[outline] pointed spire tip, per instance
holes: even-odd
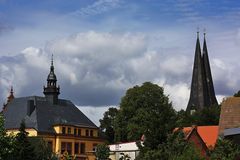
[[[206,35],[206,28],[203,29],[204,39]]]
[[[197,38],[199,38],[199,27],[197,27]]]
[[[52,53],[51,62],[51,66],[53,66],[53,55]]]

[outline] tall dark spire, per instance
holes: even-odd
[[[53,58],[53,54],[51,60],[50,73],[48,75],[47,80],[47,84],[46,88],[44,85],[44,92],[43,92],[45,95],[46,99],[54,104],[57,104],[58,100],[58,96],[60,93],[60,89],[59,85],[57,88],[57,78],[54,72]]]
[[[205,92],[207,92],[205,100],[205,106],[209,106],[218,105],[215,95],[215,93],[213,83],[211,72],[209,60],[208,55],[208,53],[206,41],[205,35],[206,37],[206,33],[204,33],[204,37],[203,50],[203,59],[202,57],[203,61],[204,71],[206,73],[204,73],[206,77],[205,79],[205,83],[207,91]]]
[[[195,51],[195,55],[193,68],[192,79],[191,89],[190,98],[188,103],[187,110],[197,109],[195,108],[197,107],[203,107],[204,105],[204,95],[203,74],[203,68],[202,63],[201,50],[199,38],[199,32],[197,32],[197,38]]]
[[[210,66],[208,57],[208,53],[207,48],[205,36],[206,33],[204,33],[203,54],[204,55],[201,55],[201,51],[199,39],[199,32],[197,32],[197,41],[196,46],[194,63],[193,70],[192,81],[191,88],[190,97],[187,108],[188,111],[201,109],[205,107],[209,107],[218,104],[215,95],[212,78]]]

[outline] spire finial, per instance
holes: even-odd
[[[11,88],[10,93],[13,94],[13,86],[11,86]]]
[[[14,94],[13,90],[13,86],[11,86],[10,93],[10,95],[6,98],[8,98],[7,103],[9,103],[13,98],[14,100],[14,96],[13,92]]]
[[[197,27],[197,38],[199,38],[199,27]]]
[[[53,55],[52,53],[51,62],[51,66],[53,66]]]

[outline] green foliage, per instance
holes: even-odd
[[[179,131],[173,133],[168,135],[167,139],[164,143],[160,144],[159,144],[158,148],[153,150],[149,149],[145,149],[141,151],[139,157],[138,155],[137,160],[151,160],[155,159],[168,160],[203,160],[203,159],[200,154],[200,153],[193,145],[193,144],[188,142],[185,138],[183,133]]]
[[[110,155],[110,150],[107,144],[98,144],[96,148],[95,157],[96,155],[97,160],[108,160],[108,159]]]
[[[0,114],[0,160],[11,160],[11,159],[13,160],[14,158],[13,154],[15,150],[14,151],[15,147],[15,141],[14,137],[10,135],[9,137],[6,133],[6,131],[4,127],[4,119],[2,114]]]
[[[177,126],[182,127],[190,126],[193,125],[197,125],[201,126],[206,125],[218,125],[219,121],[220,113],[220,107],[218,106],[212,106],[210,107],[206,107],[201,110],[196,111],[192,114],[191,115],[188,111],[180,110],[177,115]]]
[[[37,157],[34,151],[34,147],[31,144],[27,136],[28,136],[28,132],[25,131],[25,123],[23,120],[20,125],[19,132],[16,136],[16,147],[15,154],[16,160],[29,160],[36,159]]]
[[[74,156],[69,155],[68,152],[66,152],[64,153],[62,158],[64,159],[62,160],[75,160],[76,158],[75,154]]]
[[[47,144],[42,138],[36,137],[28,137],[28,132],[25,131],[25,124],[23,120],[22,122],[19,129],[19,133],[15,136],[11,135],[7,135],[6,131],[4,128],[4,119],[2,114],[0,114],[0,160],[51,160],[55,160],[57,159],[50,149]]]
[[[239,145],[235,144],[229,140],[223,139],[218,139],[214,149],[211,154],[211,160],[235,160],[240,158],[240,149]]]
[[[116,108],[109,108],[108,111],[105,112],[104,115],[103,119],[100,119],[100,130],[105,134],[106,138],[109,143],[113,143],[114,141],[115,132],[114,129],[114,124],[115,118],[118,112],[118,109]]]
[[[132,88],[128,89],[124,97],[122,97],[119,110],[113,111],[107,111],[101,121],[101,126],[103,131],[109,127],[109,135],[114,135],[114,142],[137,141],[144,135],[145,139],[143,143],[138,142],[137,144],[140,150],[140,153],[136,160],[152,160],[156,159],[167,160],[202,160],[202,158],[199,150],[192,144],[186,141],[183,132],[172,132],[175,127],[182,127],[196,125],[218,125],[220,113],[220,106],[213,106],[199,110],[192,114],[186,111],[182,110],[176,113],[176,112],[173,108],[168,96],[164,95],[164,89],[158,85],[146,82],[141,86],[135,86]]]
[[[54,155],[55,156],[52,152],[50,147],[48,145],[46,141],[45,141],[40,137],[29,137],[30,144],[33,146],[34,146],[34,152],[36,156],[36,159],[34,160],[49,160],[54,159]]]
[[[174,109],[173,109],[168,97],[164,95],[164,91],[163,88],[149,82],[145,82],[142,86],[136,86],[127,90],[126,94],[121,100],[119,113],[117,114],[114,128],[115,130],[115,141],[132,141],[139,140],[144,133],[146,140],[144,145],[153,149],[158,147],[159,142],[163,142],[166,138],[167,134],[172,131],[175,126],[176,117]]]

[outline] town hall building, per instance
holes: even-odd
[[[16,98],[13,94],[13,89],[11,88],[10,96],[8,98],[7,104],[5,104],[2,111],[5,121],[5,128],[7,129],[8,133],[12,132],[13,134],[17,133],[21,123],[24,119],[26,126],[26,130],[29,134],[29,136],[38,136],[43,138],[51,147],[54,152],[60,156],[67,152],[70,155],[76,155],[76,158],[80,160],[94,160],[95,158],[93,152],[96,145],[105,142],[99,135],[99,128],[85,115],[69,100],[59,99],[60,88],[57,84],[57,78],[54,72],[53,58],[51,62],[50,72],[47,78],[47,85],[43,89],[44,97],[36,96],[22,97]]]

